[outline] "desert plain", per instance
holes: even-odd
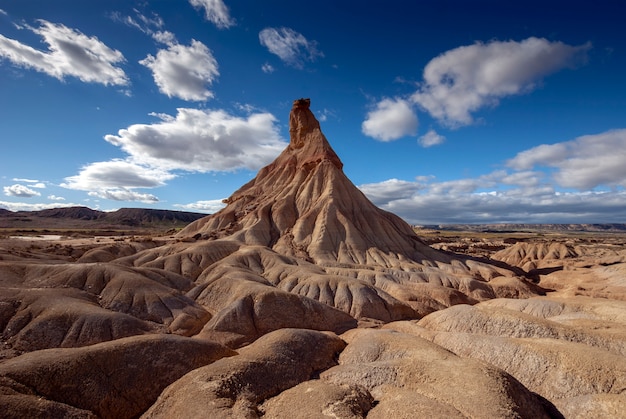
[[[8,418],[196,418],[626,418],[626,232],[618,226],[599,226],[415,227],[373,205],[343,173],[341,161],[324,136],[306,99],[295,100],[290,116],[290,144],[277,159],[229,197],[223,210],[173,229],[95,235],[73,225],[71,235],[57,216],[54,228],[21,232],[2,230],[0,241],[0,416]]]

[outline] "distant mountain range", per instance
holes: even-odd
[[[164,230],[183,227],[196,220],[206,216],[208,214],[180,211],[139,208],[124,208],[111,212],[105,212],[91,209],[86,207],[79,206],[75,207],[56,208],[37,211],[20,211],[16,212],[0,209],[0,228],[11,229],[97,229],[123,230],[142,229],[153,229]]]
[[[526,224],[500,223],[498,224],[457,224],[435,225],[421,225],[416,227],[438,230],[455,231],[492,232],[514,232],[527,231],[536,232],[540,231],[549,232],[622,232],[626,231],[626,224],[615,223],[573,224]]]

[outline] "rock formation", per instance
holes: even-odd
[[[302,312],[293,294],[300,296],[309,306],[313,300],[341,311],[360,321],[385,322],[416,317],[459,303],[473,303],[500,296],[527,296],[541,293],[540,289],[510,269],[471,258],[434,250],[419,239],[410,226],[398,217],[376,207],[344,176],[342,163],[329,144],[309,107],[309,99],[295,100],[290,116],[290,143],[274,162],[260,170],[257,176],[224,201],[229,204],[216,214],[196,221],[180,232],[179,237],[187,242],[191,236],[198,240],[193,244],[164,249],[150,249],[125,260],[136,266],[166,269],[194,279],[197,285],[190,295],[215,316],[202,333],[217,338],[217,331],[224,331],[222,342],[234,346],[249,342],[271,329],[253,330],[247,324],[264,322],[257,314],[260,308],[250,309],[250,292],[273,295],[271,300],[292,307],[291,312]],[[279,327],[303,327],[297,319],[282,317]],[[233,330],[234,318],[239,320],[239,331]],[[339,329],[348,324],[344,320],[336,321]],[[309,319],[322,319],[317,314]]]
[[[463,417],[487,418],[620,417],[626,405],[626,282],[626,252],[621,244],[601,249],[601,254],[578,243],[524,243],[481,246],[481,256],[436,250],[418,238],[411,227],[396,216],[374,206],[344,175],[342,162],[330,146],[310,108],[309,99],[295,100],[289,119],[290,144],[276,159],[226,200],[227,206],[216,214],[196,220],[171,239],[109,241],[82,246],[12,246],[0,239],[0,404],[3,417],[133,418],[138,417],[352,418]],[[559,292],[545,296],[547,286]]]

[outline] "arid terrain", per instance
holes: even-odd
[[[375,207],[343,173],[341,161],[325,138],[305,99],[295,100],[290,116],[290,144],[277,159],[231,195],[222,211],[185,224],[119,234],[114,225],[67,225],[60,216],[52,227],[38,225],[18,232],[14,226],[3,228],[0,244],[0,416],[8,418],[185,418],[202,417],[225,418],[626,418],[626,232],[621,225],[412,227],[396,216]]]

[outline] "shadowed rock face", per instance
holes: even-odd
[[[227,199],[225,209],[192,223],[174,238],[89,245],[88,249],[56,249],[52,253],[0,247],[0,404],[10,417],[151,417],[316,418],[499,417],[522,418],[561,417],[558,408],[572,417],[619,417],[625,405],[626,308],[623,301],[574,297],[583,294],[623,299],[626,252],[605,248],[601,262],[588,262],[589,248],[555,245],[512,246],[486,259],[435,250],[423,243],[403,220],[374,206],[343,173],[343,165],[323,134],[307,99],[295,100],[290,116],[290,143],[277,159]],[[546,290],[525,279],[523,269],[534,271],[535,280],[560,290],[564,299],[537,297]]]

